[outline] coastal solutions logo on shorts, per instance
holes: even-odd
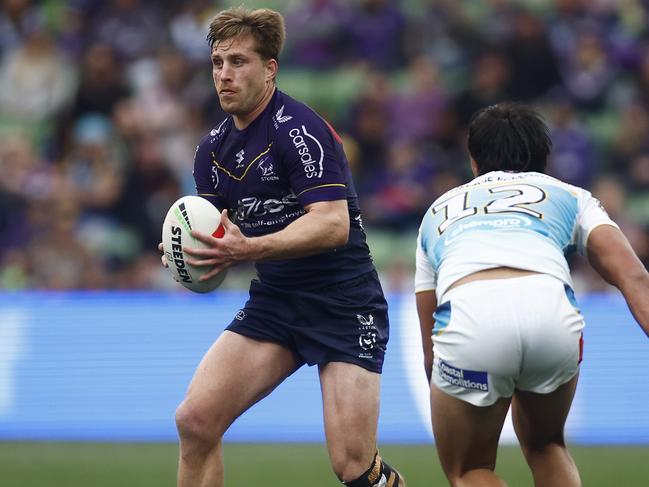
[[[473,389],[488,392],[488,377],[487,372],[475,371],[457,368],[441,360],[439,360],[438,372],[440,377],[447,382],[453,385],[469,389]]]

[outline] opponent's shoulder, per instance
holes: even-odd
[[[576,200],[580,206],[589,200],[593,198],[591,194],[587,189],[577,186],[571,184],[548,175],[541,173],[523,173],[527,175],[527,177],[524,181],[530,184],[537,186],[548,193],[555,197],[563,195],[565,199]]]
[[[519,172],[493,171],[477,177],[467,184],[460,187],[469,189],[482,187],[487,188],[508,186],[513,188],[520,185],[534,186],[542,190],[546,190],[562,191],[577,197],[587,190],[580,188],[543,173],[537,172]]]

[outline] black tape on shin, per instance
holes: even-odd
[[[400,479],[399,473],[387,464],[383,462],[377,451],[371,466],[365,473],[355,480],[348,482],[343,482],[343,484],[349,487],[398,487]]]

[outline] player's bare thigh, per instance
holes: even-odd
[[[579,373],[551,393],[543,394],[516,390],[512,402],[512,417],[516,433],[523,449],[542,447],[553,442],[563,443],[564,426],[572,404],[577,385]]]
[[[242,413],[273,390],[277,385],[294,372],[299,365],[298,360],[292,351],[276,343],[257,340],[226,330],[209,349],[199,364],[191,381],[184,403],[191,405],[192,409],[214,412],[214,419],[219,418],[225,428]]]
[[[449,478],[457,478],[472,470],[493,470],[495,467],[498,442],[509,407],[511,398],[501,398],[491,405],[484,407],[478,407],[442,392],[435,384],[431,384],[431,409],[434,434],[439,457],[445,472]]]

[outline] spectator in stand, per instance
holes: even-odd
[[[205,42],[205,32],[214,13],[213,7],[213,3],[208,0],[192,0],[187,2],[183,2],[179,10],[172,18],[170,24],[170,34],[173,44],[192,65],[199,66],[204,64],[205,57],[210,54]]]
[[[443,112],[449,102],[449,98],[441,84],[438,65],[430,58],[422,55],[415,58],[408,64],[408,75],[409,85],[403,93],[396,94],[391,104],[391,133],[396,140],[410,140],[416,142],[427,138],[431,132],[436,132]]]
[[[402,66],[405,60],[404,41],[405,18],[401,12],[395,5],[393,0],[360,0],[352,11],[348,21],[345,26],[346,35],[349,39],[348,48],[350,61],[366,63],[374,67],[384,69],[394,69]]]
[[[606,108],[610,89],[617,72],[615,60],[610,58],[603,38],[598,26],[594,25],[583,25],[577,33],[574,51],[562,67],[563,83],[571,95],[577,107],[582,110],[596,112]]]
[[[136,229],[140,237],[140,249],[143,250],[156,247],[159,242],[162,224],[167,211],[174,201],[180,197],[180,184],[176,176],[165,162],[162,147],[158,144],[158,140],[154,133],[145,132],[135,137],[132,152],[132,158],[130,162],[117,212],[118,217],[131,229]]]
[[[77,78],[76,69],[60,52],[52,35],[42,22],[30,26],[30,30],[24,33],[24,42],[15,49],[8,52],[0,64],[0,117],[10,118],[14,121],[31,123],[50,121],[68,105],[74,93]]]
[[[304,69],[326,70],[339,65],[344,61],[344,54],[349,43],[343,26],[349,23],[350,12],[348,3],[337,0],[310,0],[302,3],[296,3],[293,8],[288,10],[286,16],[287,29],[292,33],[287,39],[286,54],[287,64]]]
[[[122,60],[132,61],[154,53],[162,43],[165,37],[165,31],[160,27],[167,24],[162,22],[161,15],[152,2],[144,2],[140,0],[110,0],[108,6],[95,18],[95,24],[91,30],[94,34],[95,40],[112,46]]]
[[[543,97],[560,82],[559,66],[548,37],[546,30],[546,26],[540,18],[521,8],[512,18],[513,26],[512,33],[506,38],[507,53],[511,70],[511,78],[510,95],[515,99],[526,101]]]
[[[380,72],[374,71],[369,71],[367,78],[366,88],[361,96],[354,101],[350,109],[347,132],[354,138],[359,150],[359,165],[355,167],[360,181],[358,185],[359,192],[363,192],[364,178],[368,178],[385,167],[387,155],[387,142],[390,132],[390,102],[393,97],[393,90],[390,80]]]
[[[0,57],[19,47],[23,43],[25,34],[33,30],[35,25],[42,23],[42,14],[39,9],[33,6],[31,0],[4,0],[0,12]]]
[[[88,46],[83,54],[81,64],[80,81],[71,108],[70,117],[74,119],[90,113],[102,114],[106,116],[111,115],[117,103],[130,95],[130,90],[123,76],[123,66],[117,58],[112,47],[107,44],[95,43]]]
[[[509,98],[509,90],[511,82],[511,68],[508,58],[502,49],[490,47],[478,54],[472,63],[468,78],[468,87],[457,95],[454,102],[455,108],[459,116],[462,127],[467,127],[472,114],[479,109]]]
[[[550,173],[557,178],[574,185],[589,188],[593,178],[598,171],[600,162],[596,149],[584,126],[580,123],[573,105],[568,99],[556,101],[552,106],[550,124],[550,135],[552,142],[552,150],[548,164]]]
[[[371,179],[372,192],[361,204],[367,223],[402,231],[415,226],[426,208],[429,196],[424,185],[431,178],[432,167],[424,162],[418,145],[403,141],[392,143],[389,150],[386,167],[375,174]]]

